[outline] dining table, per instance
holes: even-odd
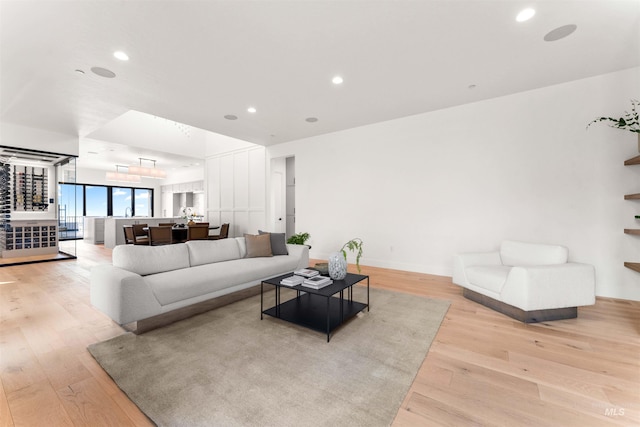
[[[187,241],[188,231],[188,225],[184,224],[181,225],[175,225],[171,227],[172,231],[172,238],[173,242],[183,242]],[[207,229],[212,230],[219,229],[221,226],[210,225]],[[148,235],[149,227],[144,227],[143,229]]]

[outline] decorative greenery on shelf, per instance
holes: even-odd
[[[188,221],[193,221],[197,216],[196,212],[191,208],[189,207],[183,207],[182,210],[182,214],[181,218]]]
[[[310,238],[310,234],[305,232],[301,232],[303,233],[298,233],[293,235],[288,238],[287,243],[292,244],[304,245],[306,241]]]
[[[359,263],[361,257],[363,252],[363,241],[359,238],[354,238],[344,244],[340,251],[341,251],[346,261],[347,257],[346,248],[353,252],[357,251],[356,256],[356,263],[359,273],[361,270]]]
[[[625,111],[623,116],[619,118],[604,117],[600,117],[595,119],[587,125],[587,129],[591,124],[598,122],[605,121],[609,122],[608,125],[612,127],[636,133],[640,133],[640,122],[637,107],[640,106],[640,102],[637,100],[631,100],[632,107],[631,112]]]

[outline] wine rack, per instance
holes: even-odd
[[[10,173],[11,171],[9,163],[0,163],[0,252],[6,248],[7,238],[7,229],[10,229],[11,207],[10,184]]]
[[[5,234],[5,251],[17,251],[35,249],[57,248],[57,227],[54,223],[48,224],[43,224],[37,222],[31,225],[10,226],[4,230]]]
[[[15,211],[43,211],[47,209],[48,205],[47,188],[48,190],[47,173],[47,169],[27,166],[21,166],[15,165],[13,172],[13,186],[14,190],[13,207]]]
[[[1,213],[0,222],[0,250],[3,258],[58,253],[58,245],[57,220],[51,219],[41,219],[27,220],[11,218],[12,211],[32,211],[39,212],[46,211],[48,207],[47,193],[48,189],[47,172],[46,168],[12,165],[0,161],[0,209]]]

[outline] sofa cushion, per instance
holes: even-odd
[[[179,271],[173,271],[145,277],[145,280],[161,305],[166,305],[191,298],[198,297],[227,288],[246,283],[252,282],[258,284],[264,279],[293,271],[298,268],[299,256],[290,255],[277,257],[246,258],[217,263],[206,264]]]
[[[267,232],[260,230],[258,230],[259,235],[266,234],[270,234],[271,249],[274,256],[281,255],[288,255],[288,251],[286,245],[285,233],[275,233]]]
[[[273,256],[271,248],[270,238],[270,234],[256,235],[244,234],[245,240],[247,253],[246,254],[246,258],[263,257],[271,257]]]
[[[240,251],[236,239],[222,239],[218,240],[196,240],[188,241],[186,244],[189,250],[190,264],[193,268],[193,266],[231,260],[240,258]]]
[[[500,293],[505,283],[511,269],[509,266],[470,266],[465,269],[465,272],[468,282],[481,288],[489,290],[496,293]]]
[[[112,260],[113,266],[142,275],[146,275],[186,268],[190,267],[189,255],[189,251],[185,243],[157,246],[131,245],[118,245],[113,249],[112,256]]]
[[[237,237],[233,239],[235,239],[238,245],[240,253],[240,258],[245,258],[246,256],[246,242],[244,237]]]
[[[500,252],[502,263],[509,266],[524,266],[547,265],[563,264],[567,262],[568,258],[568,249],[562,246],[556,245],[539,244],[510,241],[503,241],[501,245]]]

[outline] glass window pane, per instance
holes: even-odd
[[[82,237],[83,220],[82,213],[83,200],[82,185],[68,184],[59,184],[58,207],[58,211],[59,237],[61,240],[66,239],[73,239]]]
[[[82,218],[84,214],[83,205],[84,207],[84,186],[82,185],[76,185],[76,216]]]
[[[132,216],[132,188],[123,188],[113,187],[112,190],[112,204],[113,216]]]
[[[86,216],[107,216],[107,187],[103,186],[86,186]]]
[[[151,209],[152,203],[152,190],[144,189],[135,189],[135,216],[142,216],[151,217],[152,215]]]

